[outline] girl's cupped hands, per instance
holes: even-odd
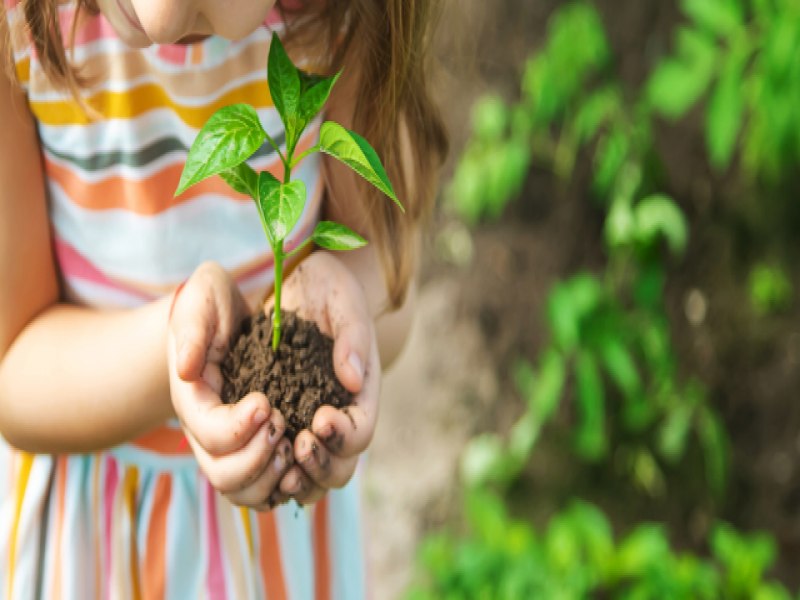
[[[354,394],[353,404],[341,410],[325,404],[315,413],[310,430],[299,431],[293,445],[284,435],[285,421],[279,411],[271,408],[264,394],[252,392],[235,405],[223,404],[220,397],[222,385],[221,364],[241,321],[248,315],[248,306],[231,277],[215,262],[201,265],[175,296],[169,325],[167,353],[172,403],[200,467],[212,485],[235,504],[265,511],[293,496],[301,505],[319,500],[327,489],[345,486],[354,473],[360,455],[370,444],[377,420],[381,370],[375,331],[362,286],[349,269],[331,253],[318,251],[306,258],[284,282],[282,309],[296,311],[300,317],[316,322],[322,332],[333,338],[334,372],[344,387]],[[273,305],[271,298],[264,308],[268,315]]]

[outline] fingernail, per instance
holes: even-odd
[[[281,472],[284,466],[284,459],[281,453],[277,451],[274,460],[274,465],[275,469],[277,472]]]
[[[363,364],[359,356],[355,353],[351,353],[348,358],[348,362],[355,371],[360,379],[363,379],[364,370],[363,368]]]
[[[257,409],[253,416],[253,421],[255,425],[259,425],[265,421],[267,417],[267,413],[262,409]]]

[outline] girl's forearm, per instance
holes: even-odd
[[[170,296],[140,308],[128,310],[104,311],[59,304],[50,307],[32,321],[17,337],[0,363],[0,433],[13,445],[24,450],[41,453],[88,452],[111,447],[134,438],[172,416],[165,349]]]

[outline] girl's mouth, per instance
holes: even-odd
[[[146,35],[146,33],[143,28],[141,24],[137,18],[127,10],[123,4],[122,0],[117,0],[117,4],[121,12],[125,17],[128,20],[129,24],[142,33]]]

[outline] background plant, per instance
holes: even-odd
[[[624,88],[612,73],[612,57],[602,23],[593,7],[579,2],[559,10],[551,19],[544,48],[529,58],[524,69],[520,101],[509,106],[494,95],[481,100],[475,107],[473,134],[447,193],[459,215],[473,223],[482,217],[498,216],[504,207],[518,192],[533,161],[553,169],[560,178],[569,177],[581,148],[591,153],[593,166],[592,189],[605,218],[604,235],[608,258],[604,273],[580,273],[554,286],[548,297],[547,323],[552,337],[535,366],[523,361],[515,368],[518,386],[528,405],[525,415],[514,425],[507,443],[492,433],[475,439],[465,456],[464,472],[469,482],[508,481],[524,465],[544,425],[552,419],[572,380],[578,417],[573,434],[575,451],[590,462],[606,458],[614,431],[634,434],[637,441],[629,447],[627,466],[636,483],[653,495],[665,490],[661,461],[676,463],[684,454],[692,434],[703,448],[709,484],[717,494],[723,491],[727,461],[725,434],[716,413],[707,402],[704,386],[694,380],[680,380],[663,300],[667,254],[680,258],[687,244],[688,232],[685,216],[673,199],[660,190],[658,163],[653,147],[652,114],[647,96]],[[609,402],[620,402],[620,409],[608,409]]]
[[[297,69],[289,58],[277,34],[273,34],[268,59],[268,83],[271,96],[283,124],[285,133],[285,146],[281,147],[264,129],[254,108],[246,104],[238,104],[225,107],[216,112],[201,129],[188,154],[176,194],[212,175],[219,175],[237,192],[250,196],[255,202],[260,220],[274,257],[274,298],[272,349],[277,350],[281,336],[281,298],[284,262],[311,242],[329,250],[348,250],[364,246],[367,241],[344,225],[328,221],[319,222],[310,236],[287,252],[284,241],[300,219],[306,202],[307,192],[303,180],[291,180],[292,170],[306,157],[314,152],[323,152],[341,161],[389,197],[403,210],[377,154],[364,138],[332,121],[322,122],[318,143],[296,155],[297,145],[304,131],[324,107],[340,74],[330,77],[311,75]],[[283,166],[283,182],[267,171],[256,173],[246,162],[266,141],[277,154]]]
[[[448,205],[470,226],[498,217],[522,192],[531,166],[549,169],[563,180],[572,177],[576,165],[591,164],[590,207],[601,217],[605,264],[595,272],[580,272],[554,284],[549,293],[545,320],[550,338],[532,362],[521,358],[512,370],[525,410],[506,435],[484,434],[472,440],[463,458],[467,531],[432,534],[420,549],[420,574],[411,598],[665,598],[789,598],[788,590],[764,579],[776,557],[776,546],[770,533],[744,534],[713,518],[726,499],[727,433],[704,384],[677,358],[665,305],[665,284],[672,268],[680,262],[690,240],[687,213],[671,195],[655,140],[663,129],[677,125],[691,137],[698,119],[710,178],[738,184],[753,215],[775,208],[762,205],[765,198],[796,199],[780,187],[797,176],[800,84],[800,4],[795,0],[680,0],[681,16],[663,56],[653,58],[641,85],[625,86],[615,74],[614,58],[597,11],[588,3],[561,5],[551,17],[545,42],[523,65],[519,99],[509,102],[492,93],[474,104],[472,134],[448,190]],[[568,402],[573,452],[593,463],[622,455],[635,482],[652,495],[666,494],[666,467],[684,460],[674,471],[692,471],[687,459],[692,444],[702,451],[708,486],[720,502],[709,511],[712,524],[706,545],[692,554],[673,551],[666,525],[631,523],[631,515],[618,520],[629,523],[621,541],[615,542],[609,518],[593,506],[575,500],[538,530],[526,522],[509,519],[504,492],[522,477],[543,431]],[[788,261],[747,257],[741,293],[759,319],[789,309],[793,292]],[[693,511],[702,500],[676,495],[675,504]]]
[[[622,539],[615,540],[610,522],[597,507],[576,500],[548,521],[547,526],[539,531],[526,522],[509,518],[502,501],[491,494],[474,491],[467,495],[465,505],[469,533],[464,536],[441,533],[429,537],[420,549],[419,560],[423,575],[406,596],[408,600],[472,599],[515,600],[523,598],[562,599],[569,600],[590,597],[640,599],[670,598],[674,599],[783,600],[791,597],[788,591],[778,583],[766,580],[765,575],[774,561],[775,547],[769,536],[762,533],[742,534],[723,522],[715,525],[709,539],[710,559],[673,550],[665,527],[655,523],[640,524]]]

